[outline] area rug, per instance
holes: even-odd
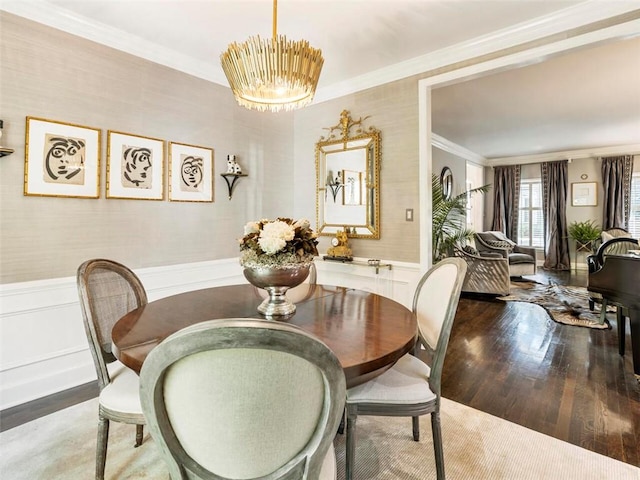
[[[536,480],[594,480],[599,479],[640,480],[640,469],[553,438],[443,398],[441,411],[446,471],[447,479]],[[97,400],[92,400],[0,433],[0,477],[4,480],[70,480],[94,478],[95,447],[97,424]],[[354,478],[358,480],[423,480],[436,478],[430,423],[428,416],[421,419],[421,441],[416,443],[411,438],[411,418],[363,417],[358,418],[356,460]],[[111,423],[106,472],[106,479],[168,479],[168,473],[152,439],[147,434],[141,447],[133,448],[135,430],[133,426]],[[335,442],[338,465],[338,480],[344,480],[344,435],[337,435]]]
[[[554,321],[559,323],[596,329],[607,329],[612,328],[607,320],[602,324],[600,317],[600,305],[596,303],[594,311],[589,311],[589,295],[587,289],[583,287],[561,285],[551,282],[544,284],[531,281],[523,281],[521,282],[512,282],[509,295],[496,298],[503,301],[516,301],[533,303],[544,308]]]

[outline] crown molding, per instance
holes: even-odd
[[[502,50],[508,49],[518,45],[561,33],[638,10],[638,4],[631,2],[603,2],[596,0],[591,0],[533,20],[525,22],[482,36],[402,62],[325,87],[319,88],[316,93],[314,103],[319,103],[387,83],[434,70]],[[632,21],[632,25],[619,31],[618,35],[639,34],[638,22]]]
[[[488,165],[492,167],[497,166],[538,163],[563,160],[574,160],[588,158],[594,158],[615,155],[635,155],[640,154],[640,144],[632,144],[630,145],[620,145],[616,146],[600,147],[588,149],[571,150],[529,155],[506,157],[488,159]]]
[[[452,154],[465,160],[484,166],[490,166],[489,160],[482,156],[435,133],[431,133],[431,146]]]
[[[314,103],[319,103],[387,83],[504,49],[631,12],[638,9],[638,2],[605,2],[598,0],[589,0],[580,4],[461,43],[334,84],[319,88],[316,93]],[[0,9],[31,20],[183,72],[202,79],[227,87],[228,83],[220,66],[213,62],[202,61],[113,28],[98,22],[90,21],[83,17],[56,6],[45,0],[25,2],[13,1],[0,3]]]
[[[93,21],[62,8],[56,6],[46,1],[13,1],[0,3],[0,9],[5,11],[51,27],[115,49],[188,74],[208,81],[228,87],[228,83],[220,66],[212,62],[204,62],[176,51],[145,40],[139,37],[101,23]]]

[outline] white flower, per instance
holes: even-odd
[[[259,224],[256,222],[248,222],[244,227],[244,235],[246,235],[254,233],[258,233],[260,230]]]
[[[281,221],[273,221],[275,222],[265,224],[259,236],[258,243],[264,252],[269,255],[275,254],[281,250],[286,246],[287,242],[293,240],[295,235],[295,230],[293,226]]]

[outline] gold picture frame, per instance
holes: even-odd
[[[213,194],[214,150],[210,148],[173,142],[169,142],[169,159],[168,163],[169,177],[169,200],[187,202],[214,202]]]
[[[571,184],[572,202],[572,206],[597,206],[597,182],[576,182]]]
[[[100,168],[101,134],[100,129],[59,121],[26,116],[24,196],[41,196],[87,198],[100,198]]]
[[[136,135],[109,130],[107,144],[107,171],[106,198],[119,199],[164,200],[164,141],[160,139]]]

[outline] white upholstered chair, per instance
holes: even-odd
[[[334,479],[336,475],[336,461],[332,443],[344,408],[345,394],[345,379],[342,367],[333,352],[318,339],[296,327],[285,323],[253,319],[225,319],[203,322],[176,332],[152,350],[145,360],[141,373],[140,396],[150,431],[168,465],[172,479]]]
[[[419,441],[419,416],[430,412],[437,474],[438,480],[444,480],[445,476],[440,419],[441,375],[450,334],[467,266],[462,258],[447,258],[434,266],[423,276],[417,286],[413,301],[413,309],[418,321],[418,339],[413,354],[406,354],[391,368],[379,376],[361,385],[350,388],[347,392],[346,410],[347,422],[346,457],[346,480],[352,480],[355,465],[356,420],[358,415],[401,416],[412,417],[414,441]],[[429,357],[425,362],[418,357]]]
[[[96,479],[102,480],[104,477],[110,420],[136,425],[136,447],[142,443],[144,419],[139,398],[139,380],[137,374],[118,361],[112,353],[111,331],[117,320],[127,313],[147,303],[147,296],[141,281],[128,267],[114,261],[102,259],[95,259],[84,262],[77,270],[77,284],[85,329],[96,370],[100,390],[98,418],[99,416],[96,462]]]

